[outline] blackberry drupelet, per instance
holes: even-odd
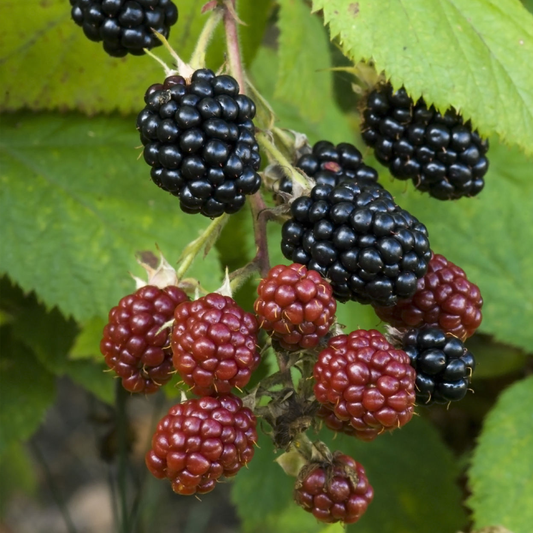
[[[443,115],[432,106],[428,107],[421,97],[415,104],[403,87],[395,92],[389,83],[379,86],[369,93],[366,100],[362,123],[362,136],[366,144],[374,148],[376,158],[389,169],[393,176],[402,180],[411,179],[416,188],[440,200],[458,199],[465,196],[469,197],[477,195],[484,187],[484,176],[488,169],[489,163],[485,155],[488,149],[488,140],[482,140],[469,121],[465,121],[452,107]]]
[[[446,334],[438,328],[411,329],[402,336],[400,343],[402,348],[408,355],[417,374],[415,385],[417,402],[427,405],[434,403],[444,403],[461,400],[467,393],[475,366],[475,361],[471,352],[467,350],[462,341],[450,334]]]
[[[328,141],[319,141],[313,147],[311,153],[302,155],[298,160],[295,166],[303,170],[306,175],[314,179],[317,185],[336,185],[343,179],[357,180],[363,183],[377,183],[378,174],[373,168],[366,165],[362,162],[362,155],[356,147],[348,143],[341,143],[336,146]],[[292,194],[292,181],[287,177],[283,177],[279,183],[278,190],[288,194]]]
[[[165,37],[169,35],[170,27],[178,21],[178,10],[175,4],[169,0],[70,0],[71,8],[71,16],[75,23],[82,28],[87,38],[95,42],[103,41],[104,50],[112,57],[123,57],[129,53],[133,55],[144,55],[144,48],[149,49],[163,44],[151,30],[154,29]]]
[[[431,254],[426,228],[414,217],[396,205],[388,192],[373,185],[366,186],[352,180],[341,180],[340,185],[317,185],[312,189],[310,197],[304,196],[297,198],[291,205],[291,219],[284,223],[282,230],[282,251],[285,257],[310,269],[316,270],[331,283],[336,298],[340,301],[352,300],[386,306],[395,305],[398,299],[410,298],[416,290],[418,279],[425,275]]]
[[[246,196],[258,191],[262,181],[257,171],[260,165],[259,147],[255,140],[253,119],[255,115],[255,104],[250,98],[239,93],[239,84],[231,77],[226,75],[216,76],[211,70],[201,69],[194,72],[189,84],[180,76],[169,76],[163,84],[151,85],[145,96],[146,107],[137,117],[137,125],[144,148],[144,160],[152,167],[151,174],[153,182],[163,189],[180,198],[180,208],[187,213],[201,213],[208,217],[217,217],[225,213],[235,213],[244,206]]]
[[[379,318],[397,328],[416,328],[424,326],[439,327],[446,333],[450,333],[464,341],[468,337],[472,336],[480,325],[482,320],[481,310],[483,302],[479,288],[473,283],[468,280],[464,271],[442,255],[434,254],[429,263],[428,271],[424,277],[419,279],[416,293],[410,299],[400,300],[394,307],[374,307]]]

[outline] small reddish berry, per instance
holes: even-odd
[[[210,395],[214,393],[229,393],[233,387],[241,388],[246,386],[253,372],[259,364],[260,356],[257,350],[257,339],[258,325],[255,316],[239,307],[232,298],[215,293],[212,293],[195,301],[185,302],[176,308],[174,316],[175,320],[172,335],[173,364],[185,383],[192,387],[194,393],[200,395]]]
[[[318,272],[311,270],[300,264],[293,264],[289,266],[282,265],[274,266],[260,283],[258,289],[258,297],[254,306],[261,328],[269,332],[273,332],[273,336],[284,349],[291,350],[314,348],[328,332],[335,319],[336,304],[331,286]]]
[[[154,393],[172,377],[172,352],[170,348],[170,327],[161,330],[161,326],[172,319],[176,306],[189,298],[179,287],[170,285],[161,289],[155,286],[148,285],[139,289],[134,293],[121,299],[118,305],[110,310],[108,323],[103,330],[103,337],[100,344],[100,349],[105,358],[106,363],[121,379],[125,389],[134,393],[142,392],[146,394]]]
[[[350,424],[354,429],[354,435],[360,439],[370,441],[383,431],[390,431],[405,424],[412,418],[415,401],[415,393],[414,389],[416,374],[410,363],[410,359],[404,351],[394,348],[381,333],[375,330],[358,330],[346,335],[340,335],[330,339],[327,348],[320,353],[313,372],[315,380],[314,391],[317,401],[331,410],[339,420]]]
[[[146,455],[145,462],[150,472],[159,479],[167,478],[171,481],[174,492],[184,495],[204,494],[213,490],[217,482],[222,476],[229,477],[233,476],[253,458],[254,446],[257,441],[256,419],[251,410],[243,406],[242,401],[233,395],[223,395],[217,398],[209,397],[188,400],[171,408],[168,413],[159,423],[152,440],[152,446]]]
[[[364,468],[360,464],[350,457],[339,452],[335,452],[332,463],[313,463],[303,468],[299,475],[295,486],[294,495],[295,502],[308,512],[312,513],[321,522],[329,523],[342,522],[348,524],[357,522],[366,511],[373,498],[373,489],[369,483]]]
[[[418,280],[417,291],[411,298],[399,301],[394,307],[374,307],[379,318],[397,328],[418,328],[423,326],[436,327],[463,340],[473,335],[483,320],[481,310],[483,302],[479,288],[468,280],[464,271],[441,255],[435,253],[429,263],[428,271],[425,276]]]

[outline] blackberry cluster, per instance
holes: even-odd
[[[307,270],[305,266],[297,264],[293,264],[289,266],[282,265],[274,266],[260,283],[257,291],[259,296],[255,302],[254,309],[258,316],[261,329],[270,332],[284,349],[293,350],[301,348],[308,349],[315,347],[331,328],[335,318],[336,304],[330,284],[315,271]]]
[[[178,21],[178,10],[175,4],[170,0],[70,0],[72,18],[76,24],[82,28],[87,38],[96,42],[103,41],[104,50],[110,55],[116,57],[122,57],[129,53],[133,55],[144,55],[144,49],[150,49],[162,43],[152,31],[154,29],[165,37],[169,35],[170,27]]]
[[[210,397],[188,400],[171,408],[168,413],[159,423],[152,440],[152,447],[145,456],[146,464],[151,473],[159,479],[169,479],[175,492],[182,495],[205,494],[214,489],[219,478],[233,476],[253,458],[254,446],[257,441],[256,419],[251,410],[243,406],[242,401],[233,395],[224,395],[216,398]]]
[[[374,330],[358,330],[346,335],[339,335],[330,339],[327,348],[320,353],[313,371],[315,381],[314,390],[316,400],[339,420],[338,425],[324,409],[319,416],[325,419],[328,426],[338,426],[341,431],[350,433],[348,424],[353,427],[353,435],[362,440],[371,441],[384,431],[391,431],[406,424],[413,416],[415,400],[415,373],[405,352],[393,347],[380,332]]]
[[[262,181],[257,171],[260,165],[259,147],[255,140],[253,119],[256,111],[254,102],[246,96],[239,93],[239,86],[235,79],[226,75],[216,76],[210,69],[201,69],[194,72],[189,84],[180,76],[169,76],[163,84],[151,85],[145,96],[146,106],[137,117],[137,125],[144,148],[144,160],[152,167],[151,176],[156,185],[180,198],[180,208],[187,213],[200,213],[209,217],[217,217],[225,213],[234,213],[243,207],[246,195],[258,192]]]
[[[331,462],[311,463],[303,468],[299,474],[294,488],[294,499],[304,510],[313,514],[319,521],[327,523],[341,522],[348,524],[357,522],[366,511],[373,498],[373,488],[369,483],[364,468],[356,461],[350,457],[336,451]]]
[[[363,303],[373,303],[385,306],[393,306],[399,299],[411,297],[417,289],[417,280],[425,275],[431,254],[426,227],[406,211],[397,206],[388,192],[374,185],[364,185],[352,180],[343,180],[336,186],[328,184],[317,185],[312,189],[310,197],[303,196],[296,199],[291,206],[291,217],[282,227],[282,251],[285,257],[310,269],[316,270],[330,281],[336,298],[341,301],[353,300]]]
[[[363,113],[362,136],[365,142],[374,149],[376,158],[389,169],[394,177],[404,180],[411,179],[416,188],[440,200],[447,200],[476,195],[485,187],[483,177],[487,172],[489,164],[485,155],[488,149],[488,141],[481,139],[477,132],[473,131],[470,121],[464,122],[461,116],[452,108],[443,115],[435,110],[433,106],[428,107],[422,98],[415,104],[403,87],[395,92],[389,83],[375,88],[367,97],[366,108]]]
[[[215,393],[229,393],[233,387],[244,388],[249,381],[252,373],[259,365],[260,356],[257,350],[257,341],[258,325],[255,316],[242,310],[232,298],[212,293],[195,301],[185,302],[177,307],[174,314],[175,320],[172,335],[173,364],[185,383],[191,386],[194,393],[200,395],[209,395]]]
[[[160,331],[161,326],[172,319],[177,306],[188,299],[187,295],[176,286],[168,286],[162,289],[148,285],[121,299],[118,305],[110,310],[108,323],[105,327],[100,345],[101,352],[105,357],[106,364],[121,378],[124,388],[133,393],[143,392],[147,394],[153,393],[170,380],[173,370],[169,328]]]
[[[481,310],[483,302],[479,288],[473,283],[468,280],[464,271],[441,255],[435,253],[429,263],[428,271],[424,277],[419,279],[416,293],[410,299],[400,300],[394,307],[374,307],[379,318],[397,328],[415,328],[424,326],[439,327],[446,333],[450,333],[463,340],[473,335],[483,320]]]
[[[403,349],[408,355],[416,372],[416,398],[419,403],[427,404],[438,403],[446,403],[460,400],[466,395],[475,366],[475,361],[472,353],[468,351],[461,340],[449,334],[448,335],[438,328],[410,329],[403,337],[401,342]]]
[[[362,154],[356,147],[348,143],[341,143],[336,146],[328,141],[319,141],[313,147],[311,153],[302,155],[298,160],[296,164],[306,175],[314,179],[317,185],[329,185],[334,186],[344,179],[357,180],[363,183],[377,183],[378,175],[376,171],[362,162]],[[285,175],[279,182],[278,190],[292,195],[292,181]]]

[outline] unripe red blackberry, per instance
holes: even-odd
[[[327,428],[337,433],[343,433],[350,436],[355,436],[356,431],[354,427],[350,425],[349,421],[344,420],[340,420],[335,414],[333,410],[325,405],[321,405],[319,409],[316,414],[317,417],[322,420]],[[373,430],[370,430],[370,433],[373,434]]]
[[[389,82],[377,87],[366,96],[362,125],[362,136],[364,141],[373,148],[377,159],[388,168],[394,177],[404,180],[411,179],[415,187],[440,200],[457,199],[466,196],[475,196],[484,188],[483,176],[487,173],[489,164],[485,155],[488,149],[488,141],[482,140],[469,121],[465,121],[452,107],[443,115],[432,106],[428,106],[421,97],[415,104],[403,87],[395,92]]]
[[[257,350],[257,339],[258,325],[255,316],[242,310],[232,298],[215,293],[211,293],[195,301],[185,302],[176,308],[174,315],[175,321],[172,333],[173,364],[185,383],[191,386],[194,393],[200,395],[209,395],[215,393],[229,393],[233,387],[243,388],[249,381],[252,373],[260,363],[260,356]]]
[[[223,395],[219,397],[205,397],[198,399],[190,399],[171,408],[168,413],[159,423],[152,439],[152,446],[145,458],[146,464],[151,473],[159,479],[169,479],[175,492],[183,495],[204,494],[214,489],[217,481],[223,476],[232,477],[253,458],[254,446],[257,441],[256,419],[251,410],[243,406],[242,401],[233,395]]]
[[[255,128],[253,122],[256,110],[254,102],[248,97],[239,93],[240,87],[235,79],[227,75],[216,76],[210,69],[199,69],[192,74],[190,81],[180,76],[168,76],[162,84],[151,85],[145,95],[146,106],[137,117],[137,126],[144,149],[144,159],[152,167],[151,177],[156,185],[180,198],[180,208],[188,214],[200,213],[211,218],[220,216],[224,213],[235,213],[244,206],[246,196],[258,191],[262,181],[257,171],[260,165],[259,147],[254,138]]]
[[[342,522],[348,524],[357,522],[366,511],[373,498],[373,489],[369,483],[363,466],[350,457],[337,451],[333,456],[332,462],[312,463],[302,469],[295,484],[294,499],[304,510],[311,513],[322,522],[329,523]]]
[[[169,35],[170,27],[178,21],[178,10],[175,4],[169,0],[69,0],[72,7],[71,16],[75,23],[82,28],[87,38],[95,42],[103,41],[104,50],[111,56],[122,57],[129,53],[133,55],[141,55],[145,53],[143,49],[150,49],[162,44],[152,30],[156,30],[165,37]]]
[[[349,143],[341,143],[336,146],[331,142],[323,140],[314,144],[311,153],[302,155],[295,164],[308,176],[314,179],[317,185],[337,186],[342,180],[354,180],[364,184],[380,186],[377,184],[378,176],[377,170],[363,163],[361,152],[353,145]],[[289,178],[284,176],[279,181],[278,190],[288,194],[292,194],[292,182]]]
[[[100,344],[100,349],[105,358],[106,363],[121,379],[125,389],[133,393],[142,392],[149,394],[155,392],[171,378],[173,370],[172,363],[172,352],[170,348],[170,327],[160,331],[161,326],[172,319],[176,307],[189,298],[179,287],[170,285],[161,289],[155,286],[148,285],[139,289],[134,293],[121,299],[118,305],[109,311],[109,320],[103,331],[103,337]]]
[[[468,391],[475,367],[475,360],[473,354],[466,348],[461,340],[437,328],[424,327],[420,329],[412,329],[405,332],[397,332],[392,334],[410,358],[411,364],[416,371],[416,398],[418,403],[428,405],[436,402],[443,404],[462,399]]]
[[[315,347],[328,332],[335,319],[336,304],[330,284],[315,271],[307,270],[305,266],[297,264],[293,264],[289,266],[281,265],[273,267],[258,286],[258,297],[254,305],[261,328],[266,331],[273,332],[273,336],[284,349],[291,350],[302,348],[307,349]]]
[[[463,341],[474,334],[482,320],[481,310],[483,302],[478,286],[468,280],[464,271],[442,255],[434,254],[428,265],[428,271],[424,277],[418,280],[417,291],[411,298],[399,301],[394,307],[385,307],[373,306],[379,318],[397,328],[418,328],[424,326],[438,327],[446,333],[450,333]]]
[[[331,410],[339,420],[349,423],[355,430],[354,435],[362,440],[372,440],[383,431],[391,431],[408,423],[414,413],[415,395],[414,387],[416,375],[412,368],[407,354],[391,345],[380,332],[373,330],[358,330],[346,335],[340,335],[329,339],[327,348],[320,353],[313,372],[315,380],[314,391],[317,401]]]

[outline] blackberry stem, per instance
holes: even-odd
[[[260,191],[249,197],[250,205],[252,212],[254,231],[254,236],[257,249],[256,255],[252,262],[258,265],[259,272],[262,277],[266,277],[270,269],[270,265],[268,249],[268,244],[266,227],[267,221],[267,207]]]
[[[203,249],[205,249],[204,256],[207,254],[219,236],[222,229],[228,220],[229,219],[229,215],[225,213],[223,215],[215,219],[204,231],[198,238],[188,244],[182,253],[178,263],[181,263],[176,272],[178,280],[182,278],[195,259]]]
[[[298,172],[264,132],[258,132],[256,135],[256,140],[261,147],[268,155],[270,159],[272,159],[280,165],[287,173],[289,178],[294,182],[300,185],[304,190],[310,188],[310,185],[304,176]]]
[[[202,30],[189,63],[192,68],[196,70],[205,67],[206,50],[220,21],[222,20],[224,13],[223,9],[220,7],[215,7],[212,11]]]
[[[235,0],[224,0],[224,22],[227,44],[228,55],[229,59],[230,71],[232,75],[237,81],[240,87],[240,91],[242,94],[246,94],[246,88],[244,72],[238,37]]]

